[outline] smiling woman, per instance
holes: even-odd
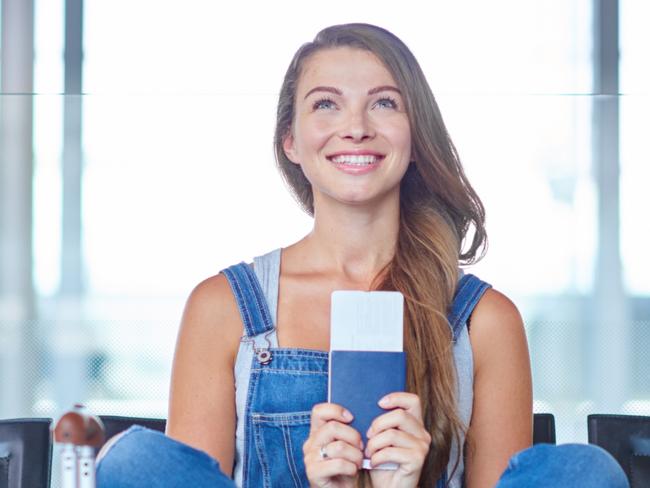
[[[581,487],[626,487],[624,474],[606,454],[591,447],[528,449],[516,456],[502,476],[513,454],[531,445],[532,397],[528,351],[521,317],[512,302],[475,276],[463,274],[458,265],[479,259],[486,240],[483,205],[467,180],[426,79],[411,51],[389,31],[365,23],[328,27],[297,51],[285,76],[278,104],[275,144],[278,166],[301,206],[314,218],[313,229],[298,242],[229,268],[199,284],[188,298],[174,358],[167,437],[140,429],[131,430],[112,444],[99,466],[98,481],[106,486],[231,486],[231,475],[236,486],[353,487],[458,487],[563,486],[578,478]],[[392,392],[378,403],[386,411],[372,422],[364,445],[346,408],[326,401],[331,293],[340,290],[399,290],[404,296],[404,342],[407,355],[407,391]],[[398,470],[361,469],[364,456],[375,466],[390,462],[399,465]]]
[[[331,277],[314,285],[314,293],[303,298],[304,303],[313,303],[321,296],[323,317],[311,321],[328,323],[329,292],[338,288],[399,290],[406,296],[406,347],[409,364],[409,390],[431,400],[424,402],[420,420],[428,428],[416,427],[416,437],[433,439],[436,446],[409,476],[417,479],[422,469],[422,482],[432,485],[438,480],[460,483],[464,465],[458,455],[464,436],[462,424],[470,422],[471,388],[462,389],[459,409],[454,395],[453,362],[469,355],[469,344],[466,334],[454,354],[448,347],[450,332],[445,315],[457,287],[459,258],[471,262],[484,243],[483,207],[465,177],[428,84],[414,56],[400,40],[383,29],[358,24],[324,29],[313,43],[304,45],[293,58],[280,93],[276,131],[276,156],[281,171],[303,208],[314,217],[314,231],[300,243],[283,250],[281,276],[304,275],[300,268],[316,258],[315,273]],[[354,156],[363,151],[374,152],[379,156],[372,171],[360,174],[342,174],[333,157]],[[465,255],[460,257],[461,243],[470,224],[476,230]],[[282,321],[283,308],[279,308],[278,333],[281,338],[294,320]],[[299,290],[305,279],[284,280]],[[518,447],[526,446],[526,427]],[[280,287],[280,297],[290,295],[286,288]],[[341,283],[340,274],[350,276]],[[466,304],[469,311],[477,302]]]
[[[348,48],[321,50],[305,61],[295,95],[295,113],[291,128],[282,143],[285,156],[299,167],[311,186],[315,208],[325,211],[323,207],[339,199],[341,203],[358,204],[368,200],[380,201],[389,193],[396,209],[399,198],[399,184],[408,166],[411,155],[410,127],[401,94],[391,74],[374,54],[363,50]]]

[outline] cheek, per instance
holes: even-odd
[[[402,124],[404,123],[392,126],[387,134],[390,138],[394,146],[400,148],[404,151],[407,151],[410,155],[412,139],[411,138],[410,128],[408,124]]]
[[[296,130],[296,141],[300,152],[304,155],[313,153],[319,151],[327,142],[331,135],[331,125],[323,121],[314,121],[307,124],[303,124]]]

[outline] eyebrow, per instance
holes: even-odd
[[[321,91],[331,93],[338,95],[342,95],[342,91],[334,87],[326,86],[318,86],[308,91],[304,98],[306,99],[308,96],[315,92]],[[392,91],[396,92],[401,95],[401,91],[397,88],[393,86],[389,85],[383,85],[371,89],[368,91],[368,95],[373,95],[385,91]]]

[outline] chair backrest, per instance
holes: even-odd
[[[556,444],[555,420],[553,415],[549,413],[535,413],[533,418],[534,422],[533,429],[533,444],[545,443]]]
[[[0,420],[0,488],[48,488],[50,483],[50,475],[52,455],[52,438],[50,429],[52,420],[43,418],[32,418],[28,419],[14,419]]]
[[[99,417],[104,425],[105,437],[106,441],[115,435],[125,430],[134,425],[138,425],[164,433],[166,425],[166,420],[157,418],[134,417],[128,416],[120,416],[100,415]]]
[[[105,427],[106,440],[134,425],[139,425],[165,433],[166,419],[122,416],[113,416],[99,415]],[[533,440],[533,444],[544,443],[556,444],[555,421],[553,415],[549,413],[534,413]]]
[[[619,463],[627,475],[630,482],[631,488],[650,487],[650,416],[609,415],[596,414],[588,416],[588,442],[597,445],[609,452]]]

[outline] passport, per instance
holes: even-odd
[[[333,291],[332,298],[328,393],[328,401],[342,406],[349,410],[354,417],[350,425],[360,433],[365,447],[367,443],[366,432],[375,418],[389,411],[381,408],[377,402],[388,393],[406,390],[406,356],[403,350],[403,294],[391,291],[346,291]],[[397,469],[396,463],[384,463],[371,469]],[[370,470],[370,460],[364,459],[362,468]]]
[[[331,351],[330,356],[329,401],[343,406],[351,412],[354,417],[350,425],[360,433],[365,447],[367,440],[366,433],[375,418],[389,411],[381,408],[377,403],[386,394],[398,391],[406,391],[406,356],[404,352],[358,351]],[[364,468],[368,469],[370,465],[369,460],[364,460]],[[384,469],[395,469],[390,466],[379,466]]]

